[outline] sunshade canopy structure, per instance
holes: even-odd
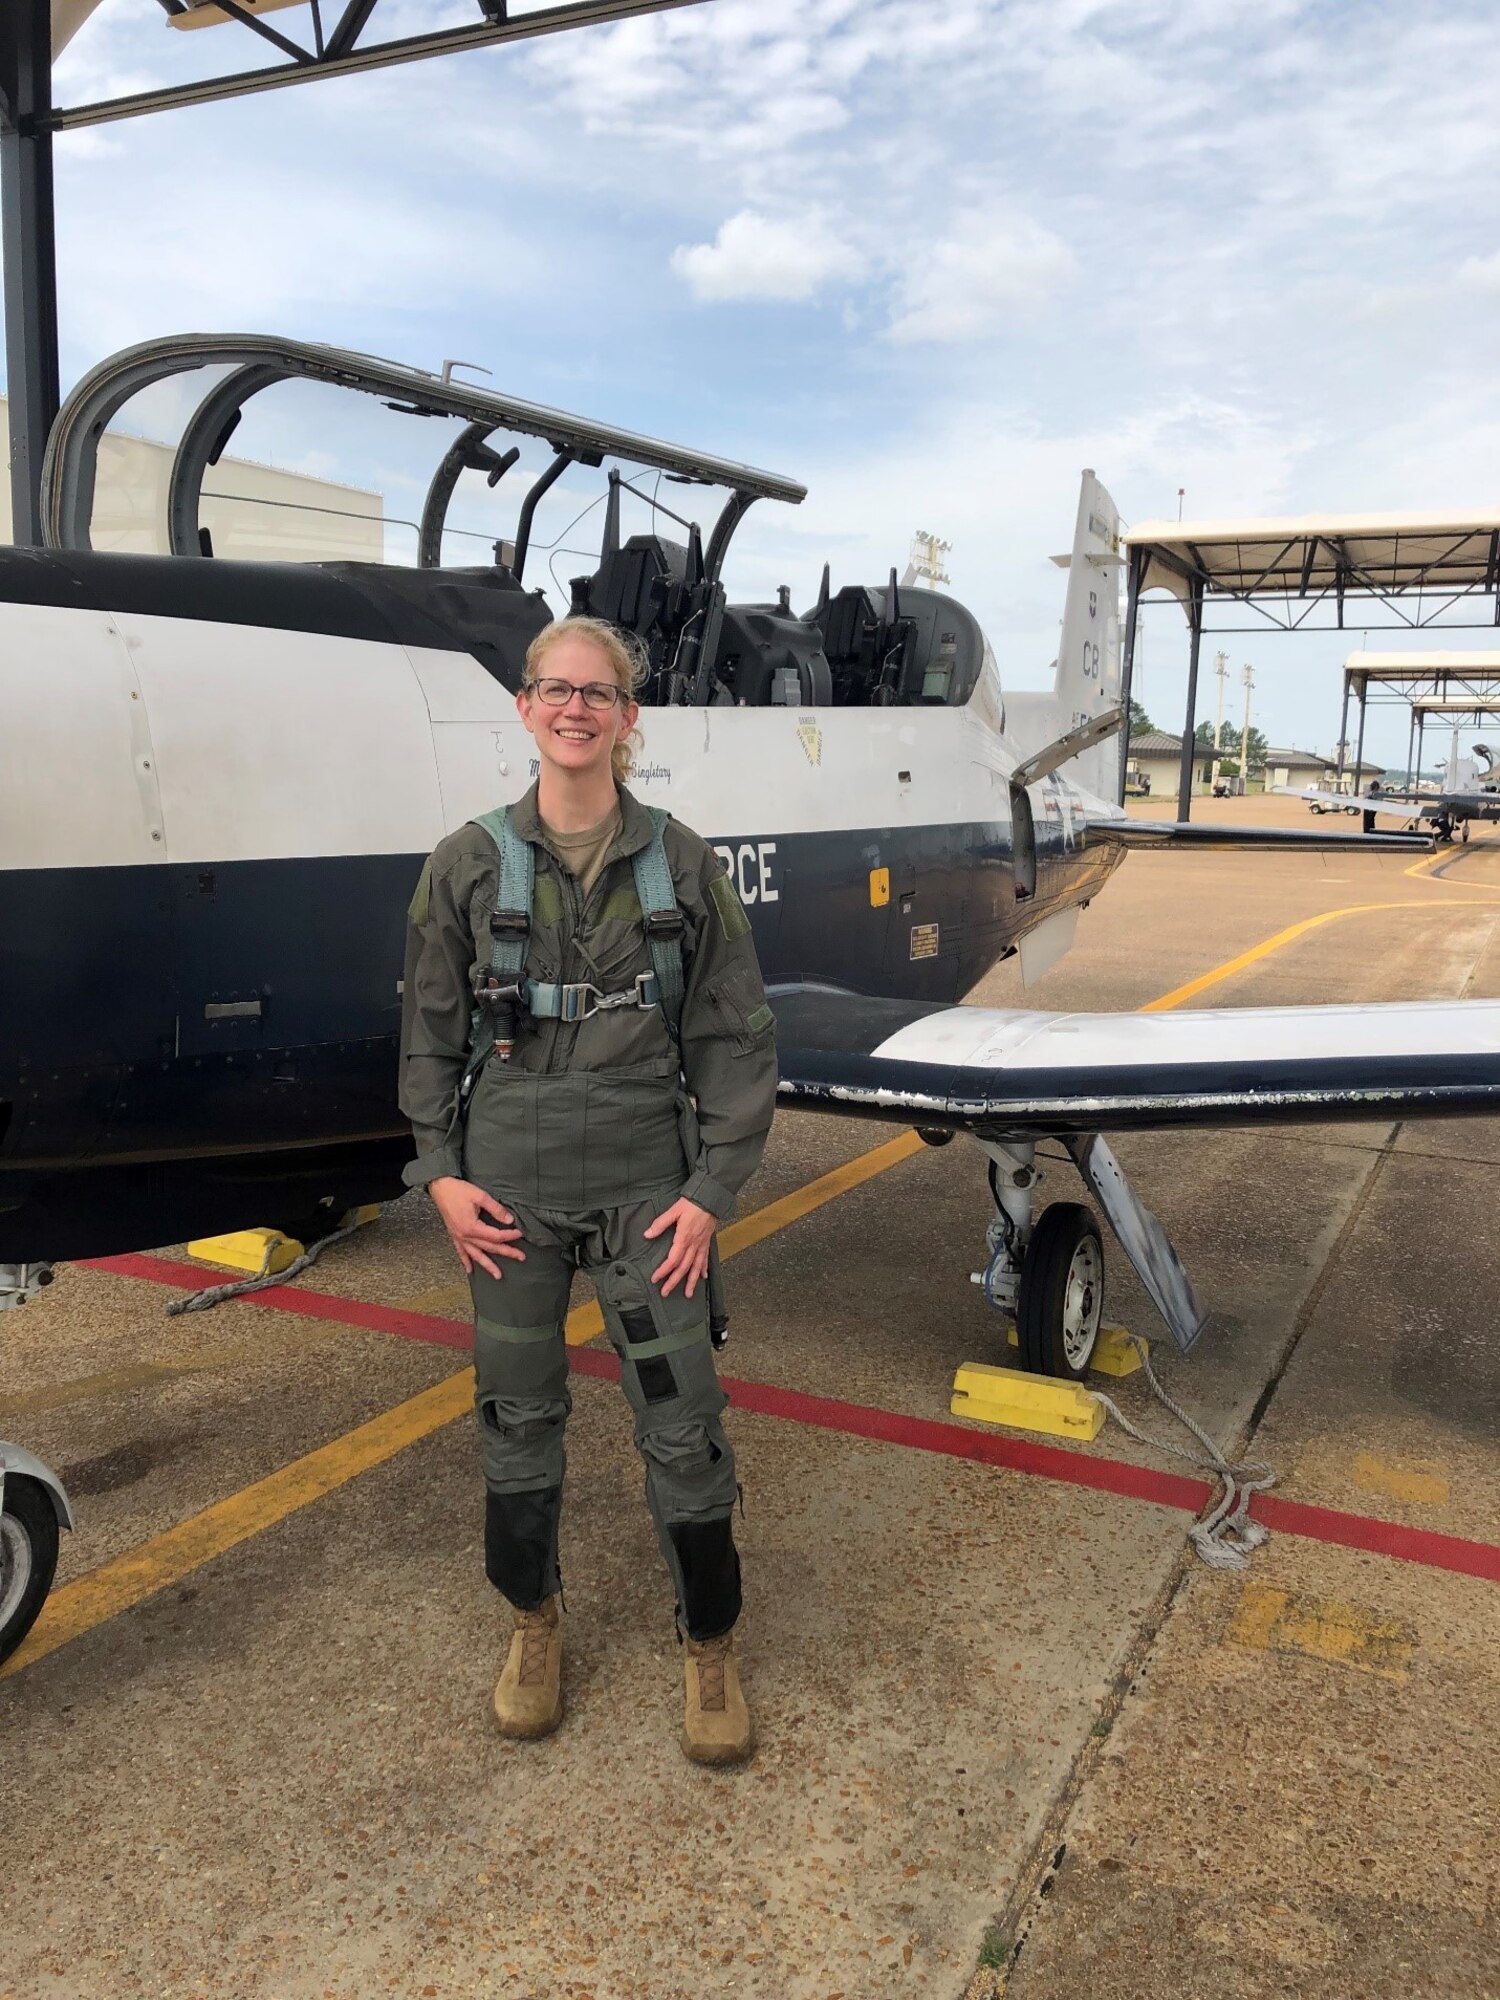
[[[1149,590],[1167,590],[1183,604],[1190,631],[1189,678],[1180,779],[1179,818],[1189,818],[1200,640],[1203,632],[1343,630],[1353,606],[1361,629],[1427,629],[1500,625],[1500,507],[1467,513],[1329,514],[1191,522],[1151,521],[1136,525],[1123,536],[1127,591],[1124,692],[1129,699],[1140,597]],[[1351,687],[1346,668],[1345,713]]]
[[[1456,718],[1500,713],[1500,650],[1434,650],[1420,653],[1359,650],[1348,654],[1344,670],[1343,716],[1346,725],[1351,694],[1359,703],[1358,742],[1362,748],[1368,704],[1406,703],[1410,710],[1407,774],[1409,784],[1422,767],[1424,730],[1428,716]]]

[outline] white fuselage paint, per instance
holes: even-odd
[[[6,658],[0,665],[0,869],[41,869],[423,853],[468,819],[524,794],[534,775],[534,749],[510,695],[472,655],[343,637],[159,616],[13,604],[5,606]],[[716,840],[746,902],[776,901],[775,841],[783,835],[968,825],[1008,826],[1016,747],[1001,733],[998,678],[989,655],[980,684],[967,708],[680,708],[643,710],[637,794]],[[1119,810],[1054,778],[1031,788],[1035,825],[1060,829],[1064,850],[1080,839],[1085,822],[1118,819]]]

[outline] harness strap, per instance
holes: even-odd
[[[664,808],[648,807],[653,824],[653,838],[649,845],[631,858],[638,901],[642,910],[647,944],[659,990],[659,1002],[674,1041],[678,1039],[685,987],[682,943],[685,929],[665,851],[664,828],[670,816]]]
[[[473,1009],[468,1060],[460,1085],[460,1102],[465,1102],[478,1072],[493,1052],[508,1060],[519,1010],[523,1006],[533,1017],[578,1022],[598,1011],[627,1006],[661,1009],[674,1043],[678,1040],[685,985],[682,942],[686,930],[665,850],[664,827],[670,816],[663,808],[649,807],[653,830],[651,842],[631,858],[652,972],[640,975],[631,989],[607,994],[589,982],[537,982],[524,978],[534,899],[534,856],[531,844],[516,834],[509,806],[480,815],[474,822],[490,837],[499,855],[499,880],[496,906],[491,919],[491,960],[481,993],[493,996]]]

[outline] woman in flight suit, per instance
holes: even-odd
[[[736,1762],[750,1753],[751,1727],[730,1643],[742,1600],[731,1513],[738,1490],[709,1334],[708,1275],[711,1238],[759,1160],[772,1119],[776,1081],[773,1029],[746,915],[712,848],[676,821],[659,822],[626,791],[637,717],[638,656],[613,626],[575,616],[546,627],[530,646],[517,709],[536,742],[540,778],[509,816],[509,834],[528,845],[533,874],[528,930],[510,911],[491,933],[502,881],[499,836],[472,822],[441,842],[424,871],[409,914],[400,1097],[419,1149],[406,1180],[429,1189],[471,1283],[475,1314],[476,1408],[487,1492],[486,1572],[514,1609],[515,1628],[493,1703],[501,1731],[523,1737],[548,1735],[562,1719],[558,1544],[569,1392],[564,1327],[574,1270],[593,1276],[634,1416],[649,1502],[687,1640],[684,1751],[698,1762]],[[492,936],[524,930],[524,1005],[503,1015],[474,1009],[492,968]],[[653,915],[649,945],[637,871],[660,841],[677,914]],[[683,971],[680,1019],[674,1023],[654,977],[664,931],[677,933]],[[462,1108],[472,1032],[487,1055]]]

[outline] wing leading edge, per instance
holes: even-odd
[[[1022,1137],[1125,1130],[1345,1121],[1408,1115],[1500,1115],[1500,1000],[1127,1014],[1057,1014],[876,999],[826,987],[796,987],[773,992],[781,1066],[780,1100],[787,1105],[918,1126]]]

